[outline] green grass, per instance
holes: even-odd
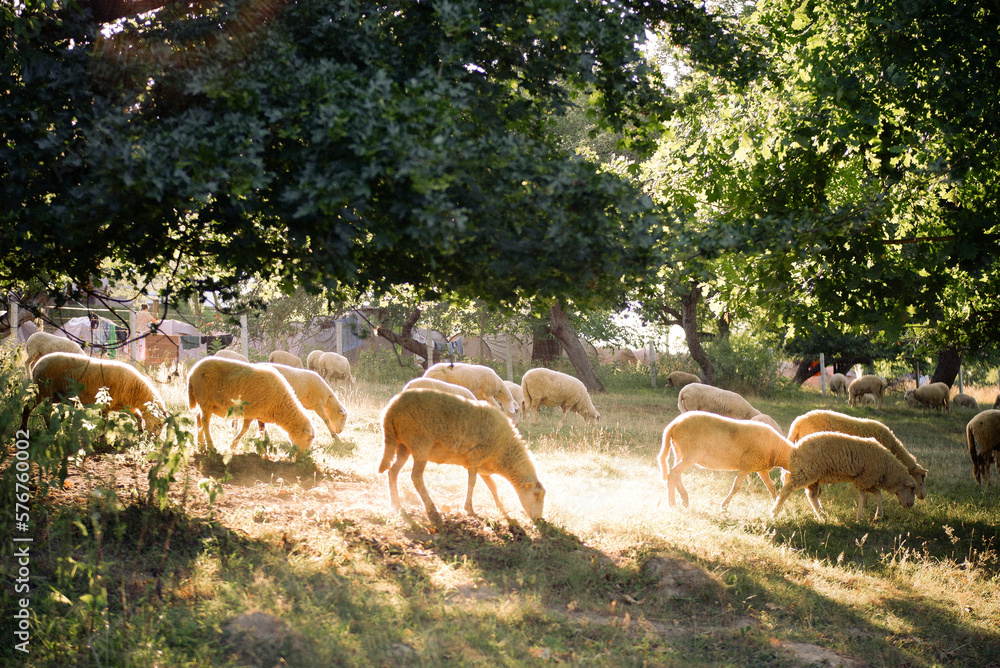
[[[759,480],[750,480],[724,513],[717,508],[735,474],[694,469],[684,476],[692,507],[669,508],[656,464],[663,427],[677,414],[675,390],[621,389],[594,399],[603,419],[597,427],[550,410],[521,424],[547,490],[545,521],[531,525],[506,481],[498,481],[510,521],[499,515],[485,486],[478,484],[474,501],[480,520],[463,515],[466,472],[455,466],[429,466],[424,480],[446,520],[439,528],[428,523],[405,470],[399,481],[407,516],[390,512],[385,478],[375,471],[382,452],[378,413],[401,382],[361,375],[361,384],[343,396],[350,415],[341,439],[333,440],[318,421],[312,463],[292,465],[281,451],[282,433],[269,427],[269,439],[280,446],[263,461],[249,435],[231,461],[224,493],[210,509],[195,485],[217,469],[194,468],[174,485],[172,510],[161,512],[143,506],[129,490],[143,485],[141,450],[104,455],[73,470],[68,488],[32,505],[37,525],[33,569],[33,638],[29,657],[2,647],[0,657],[33,666],[245,666],[360,666],[521,665],[794,666],[809,663],[794,648],[810,645],[871,666],[1000,666],[1000,567],[996,534],[1000,488],[980,489],[973,480],[963,431],[971,413],[916,412],[891,395],[882,410],[851,408],[809,390],[750,401],[786,428],[795,416],[818,406],[883,420],[929,471],[927,499],[906,510],[887,494],[884,519],[855,521],[856,493],[850,484],[823,487],[827,521],[817,523],[802,493],[794,494],[776,520],[769,517],[771,499]],[[231,628],[234,617],[256,611],[268,614],[255,642]],[[186,413],[183,388],[174,380],[163,392],[171,409]],[[234,430],[216,418],[215,443],[229,443]]]

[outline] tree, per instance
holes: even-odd
[[[657,156],[646,165],[651,191],[664,206],[679,212],[664,239],[665,253],[679,263],[697,260],[714,267],[718,298],[739,313],[741,306],[765,307],[777,323],[805,331],[815,322],[841,322],[851,333],[893,341],[911,327],[931,328],[939,350],[990,347],[1000,338],[1000,312],[993,297],[1000,286],[999,226],[995,214],[1000,183],[995,156],[1000,148],[1000,45],[996,9],[979,3],[959,5],[941,0],[847,3],[824,0],[808,3],[774,0],[755,4],[733,31],[746,45],[759,44],[759,72],[744,82],[727,81],[695,68],[678,91],[685,101],[669,124]]]
[[[95,275],[142,287],[157,275],[170,277],[164,292],[181,296],[215,290],[225,299],[245,280],[277,280],[288,293],[296,285],[337,298],[347,290],[376,292],[407,283],[431,298],[446,292],[506,304],[533,293],[585,303],[616,295],[655,260],[651,203],[629,183],[559,149],[547,121],[567,108],[570,90],[588,90],[603,123],[614,130],[633,128],[626,139],[641,148],[644,115],[663,105],[654,76],[634,48],[649,21],[671,18],[678,39],[692,46],[719,40],[722,33],[705,12],[686,0],[665,9],[630,3],[533,2],[513,3],[391,1],[387,3],[303,1],[276,4],[245,0],[198,3],[93,1],[80,6],[67,0],[31,0],[0,10],[3,67],[0,71],[0,181],[4,190],[0,212],[0,284],[16,287],[34,279],[56,294],[68,280],[82,286]],[[701,49],[713,57],[726,49]]]

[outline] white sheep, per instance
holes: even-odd
[[[906,390],[904,394],[904,400],[908,404],[915,407],[927,407],[942,408],[946,411],[950,412],[949,403],[950,387],[945,383],[941,382],[936,382],[913,389]]]
[[[37,400],[48,399],[59,401],[72,396],[77,396],[82,404],[94,404],[100,388],[106,388],[112,400],[107,409],[115,411],[123,410],[135,416],[139,426],[155,436],[161,432],[166,414],[165,405],[160,395],[147,378],[130,365],[118,361],[88,357],[82,354],[54,352],[40,357],[32,368],[32,379],[39,389]]]
[[[245,362],[249,362],[249,359],[244,355],[233,350],[226,349],[222,349],[213,354],[214,356],[227,359],[232,359]]]
[[[675,506],[675,491],[679,494],[684,506],[688,507],[688,495],[681,480],[681,475],[695,465],[712,470],[737,470],[737,476],[729,493],[719,507],[725,509],[748,475],[756,472],[769,491],[772,499],[776,498],[775,487],[768,474],[776,465],[787,469],[792,443],[772,427],[753,420],[738,420],[703,411],[689,411],[678,416],[664,429],[659,457],[659,464],[663,480],[667,482],[669,506]],[[674,451],[674,467],[668,467],[668,453]]]
[[[484,365],[453,362],[442,362],[431,366],[424,372],[423,376],[463,386],[472,391],[477,399],[494,403],[511,417],[517,413],[517,405],[505,383],[493,369]]]
[[[677,388],[678,390],[689,384],[702,382],[700,377],[691,373],[679,371],[672,371],[667,377],[666,386]]]
[[[303,363],[299,357],[283,350],[276,350],[269,354],[268,360],[270,363],[281,364],[302,369]]]
[[[34,364],[44,355],[56,352],[73,353],[81,355],[85,354],[81,346],[70,339],[39,331],[30,335],[24,343],[27,360],[25,366],[26,373],[30,378]]]
[[[519,414],[523,416],[526,406],[523,390],[521,385],[512,381],[504,380],[504,382],[518,406]]]
[[[526,414],[536,410],[542,406],[562,408],[563,413],[560,424],[564,421],[569,411],[577,412],[587,423],[599,421],[600,415],[595,407],[588,391],[582,381],[568,374],[545,368],[532,368],[523,375],[521,385],[524,396]]]
[[[1000,410],[994,409],[988,409],[979,413],[968,422],[966,429],[969,451],[973,466],[973,475],[978,484],[984,484],[989,485],[991,468],[995,462],[1000,469],[1000,422]]]
[[[812,410],[796,418],[790,426],[788,437],[793,442],[797,442],[809,434],[826,431],[843,433],[856,436],[874,438],[902,463],[916,483],[915,492],[918,499],[925,499],[925,482],[928,471],[922,467],[888,426],[876,420],[855,417],[828,410]],[[814,490],[818,497],[819,492],[818,488]]]
[[[846,376],[841,373],[835,373],[830,376],[828,387],[830,392],[840,397],[842,393],[845,397],[848,393],[848,381]]]
[[[311,370],[292,367],[286,365],[266,363],[266,365],[276,369],[288,382],[294,392],[296,397],[305,409],[313,411],[321,418],[335,440],[346,424],[347,412],[327,382],[317,373]],[[263,430],[263,422],[258,420],[259,425]]]
[[[689,411],[705,411],[736,419],[749,420],[762,413],[754,408],[738,393],[705,384],[698,383],[688,385],[682,388],[678,395],[678,408],[681,413]]]
[[[196,363],[188,374],[188,396],[190,410],[199,409],[196,415],[200,443],[205,443],[213,452],[215,448],[211,435],[211,418],[216,415],[224,417],[232,407],[242,407],[243,426],[229,447],[234,449],[253,421],[259,419],[266,423],[273,423],[286,432],[292,444],[303,455],[311,447],[315,434],[310,420],[287,380],[273,367],[253,365],[239,361],[209,356]]]
[[[972,396],[962,393],[956,393],[951,400],[952,405],[957,407],[973,409],[978,411],[979,409],[978,401]]]
[[[852,406],[856,405],[862,395],[870,393],[876,396],[878,404],[878,409],[881,409],[885,390],[887,383],[884,379],[876,375],[871,374],[867,374],[853,380],[848,387],[848,404]]]
[[[896,494],[901,505],[906,508],[913,507],[916,483],[899,460],[875,439],[834,432],[819,432],[803,437],[790,452],[788,469],[782,476],[783,485],[770,513],[775,517],[791,493],[800,488],[806,488],[806,495],[818,520],[823,521],[822,508],[815,490],[820,484],[852,482],[859,492],[857,521],[861,521],[868,493],[875,493],[882,489]],[[874,519],[880,517],[882,510],[881,495],[877,494],[878,504]]]
[[[404,386],[402,391],[421,388],[450,393],[464,398],[473,401],[477,400],[476,396],[466,387],[452,383],[422,376],[409,380]]]
[[[392,508],[398,510],[400,506],[397,487],[398,473],[411,455],[414,461],[411,479],[421,498],[428,516],[436,524],[441,518],[424,485],[423,474],[427,462],[456,464],[468,469],[468,482],[465,511],[474,516],[472,497],[477,474],[483,478],[501,512],[506,514],[491,475],[496,474],[507,479],[513,486],[527,515],[534,520],[542,516],[545,491],[538,479],[535,468],[524,442],[510,421],[487,402],[467,400],[449,393],[425,389],[412,389],[400,393],[393,397],[383,412],[381,420],[384,438],[384,452],[378,471],[382,473],[388,470],[388,484]]]
[[[307,358],[307,367],[321,375],[331,385],[337,381],[344,381],[352,386],[356,384],[356,379],[352,374],[349,360],[344,356],[334,352],[313,351]]]

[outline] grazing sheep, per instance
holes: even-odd
[[[902,463],[916,483],[915,493],[918,499],[925,499],[925,482],[928,471],[922,467],[889,427],[876,420],[855,417],[828,410],[813,410],[797,417],[790,427],[788,437],[793,442],[797,442],[809,434],[826,431],[843,433],[855,436],[875,438],[880,444],[888,450]],[[818,495],[818,486],[814,491]]]
[[[452,394],[425,389],[405,390],[392,398],[382,414],[381,420],[384,437],[384,454],[378,469],[380,474],[388,470],[388,484],[392,508],[398,510],[400,506],[397,485],[399,471],[411,455],[414,461],[411,479],[422,500],[428,516],[436,524],[441,519],[424,485],[423,474],[427,462],[456,464],[468,469],[468,482],[465,511],[474,516],[472,498],[476,475],[482,477],[501,512],[506,514],[491,475],[497,474],[507,479],[513,486],[527,515],[534,520],[542,516],[545,490],[538,480],[534,465],[523,440],[509,420],[487,402],[467,400]]]
[[[469,400],[476,401],[476,396],[466,387],[452,383],[422,376],[420,376],[409,381],[405,384],[402,391],[421,388],[434,390],[453,394]]]
[[[213,452],[215,448],[211,435],[211,418],[216,415],[225,417],[230,408],[242,406],[243,426],[229,447],[233,450],[254,420],[275,424],[286,432],[292,444],[303,455],[311,447],[315,434],[311,422],[287,380],[274,367],[253,365],[234,360],[209,356],[196,363],[188,374],[188,397],[190,410],[199,409],[196,416],[200,443],[205,443]]]
[[[950,412],[949,403],[950,388],[946,383],[940,382],[936,382],[913,389],[909,389],[904,392],[904,400],[910,405],[916,407],[940,407]]]
[[[791,451],[786,472],[782,476],[783,486],[770,513],[775,517],[793,490],[805,487],[807,497],[818,520],[822,521],[822,510],[818,496],[814,491],[820,484],[852,482],[859,492],[857,521],[861,521],[868,493],[875,493],[882,489],[896,494],[901,505],[906,508],[913,507],[916,483],[899,460],[875,439],[832,432],[816,432],[801,439]],[[882,513],[881,495],[877,494],[878,504],[874,519],[878,519]]]
[[[668,374],[667,379],[666,386],[677,388],[678,390],[689,384],[702,382],[701,378],[695,374],[679,371],[675,371]]]
[[[325,380],[317,372],[278,364],[265,363],[276,370],[288,381],[296,397],[305,409],[313,411],[321,418],[333,437],[337,439],[346,424],[347,412]],[[257,420],[262,431],[264,427],[264,421]]]
[[[678,394],[678,407],[681,413],[694,410],[705,411],[741,420],[750,420],[762,413],[755,409],[738,393],[704,384],[699,383],[684,386]]]
[[[995,462],[1000,469],[1000,463],[996,462],[1000,456],[1000,410],[994,409],[988,409],[979,413],[968,422],[966,430],[970,456],[973,464],[973,475],[978,484],[990,485],[990,471]]]
[[[748,474],[756,472],[774,499],[777,493],[768,473],[776,465],[787,469],[792,443],[770,426],[751,420],[738,420],[703,411],[688,411],[677,417],[664,429],[659,459],[662,478],[667,482],[669,506],[675,506],[675,489],[679,494],[684,506],[688,507],[688,496],[680,476],[694,465],[713,470],[737,470],[737,476],[727,497],[722,501],[720,508],[725,509],[733,496],[739,490]],[[668,454],[673,449],[675,462],[672,468],[667,465]]]
[[[525,413],[537,410],[540,406],[559,407],[564,411],[560,424],[565,420],[567,413],[571,410],[577,413],[587,422],[598,422],[600,417],[583,382],[568,374],[544,368],[533,368],[524,374],[521,385],[523,390],[525,405]]]
[[[27,360],[25,366],[26,374],[31,377],[32,368],[39,358],[47,354],[56,352],[73,353],[81,355],[85,354],[81,346],[67,338],[54,335],[41,330],[30,335],[24,343]]]
[[[878,400],[877,396],[871,393],[866,393],[861,395],[857,402],[858,405],[863,406],[878,407]]]
[[[883,398],[887,383],[884,379],[876,375],[868,374],[856,379],[849,384],[848,389],[848,405],[855,406],[862,395],[869,393],[873,394],[877,399],[878,405],[878,409],[882,409]]]
[[[781,435],[785,435],[784,431],[776,420],[770,416],[762,413],[761,413],[749,419],[752,421],[759,422],[770,426]]]
[[[1000,409],[1000,394],[998,394],[995,400],[994,404],[993,409]]]
[[[442,362],[433,365],[424,372],[423,376],[463,386],[472,391],[478,399],[494,403],[512,416],[517,413],[517,405],[505,383],[493,369],[484,365]]]
[[[299,357],[283,350],[275,350],[269,355],[268,362],[276,364],[282,364],[293,367],[302,368],[303,364]]]
[[[952,405],[957,407],[973,409],[979,411],[979,406],[977,400],[972,396],[962,393],[958,393],[951,399]]]
[[[518,421],[524,414],[526,406],[523,390],[520,384],[505,380],[504,382],[518,406]]]
[[[32,380],[40,389],[36,400],[49,399],[60,401],[76,395],[83,404],[94,404],[99,390],[106,387],[111,399],[108,409],[115,411],[123,410],[135,416],[140,427],[153,435],[159,435],[162,429],[166,411],[164,402],[150,381],[129,364],[111,360],[92,358],[82,354],[55,352],[40,357],[32,369]],[[30,412],[31,408],[26,407],[25,415]]]
[[[214,356],[227,359],[232,359],[249,363],[249,359],[244,355],[232,350],[225,349],[215,352]]]
[[[833,373],[829,380],[828,387],[831,392],[839,397],[842,395],[848,395],[848,381],[846,376],[841,373]]]
[[[308,368],[320,374],[331,385],[337,381],[344,381],[352,386],[356,384],[356,379],[352,374],[349,360],[344,356],[334,352],[313,351],[306,360]]]

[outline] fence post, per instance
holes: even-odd
[[[240,337],[242,354],[249,359],[248,330],[248,320],[247,315],[244,314],[240,316],[241,332],[241,339]]]
[[[19,316],[17,299],[15,294],[11,292],[9,300],[10,308],[8,315],[8,319],[11,330],[11,334],[14,348],[16,349],[19,344],[18,336],[19,324]]]
[[[826,383],[824,353],[820,352],[819,355],[820,377],[821,395],[825,397],[826,395]]]
[[[962,366],[960,366],[958,373],[958,387],[959,393],[964,393],[963,384],[963,377]]]
[[[506,360],[507,380],[513,382],[513,364],[511,348],[511,337],[508,331],[504,333],[506,345]]]
[[[432,335],[428,332],[427,347],[426,364],[426,368],[429,369],[433,364],[433,359],[434,345]]]
[[[131,335],[129,338],[129,353],[130,361],[134,363],[136,360],[136,355],[137,343],[136,338],[137,334],[136,329],[136,313],[130,307],[129,311],[130,315],[130,329]]]
[[[335,322],[336,347],[336,351],[339,355],[343,355],[343,323],[339,320]]]
[[[656,387],[656,368],[655,349],[653,340],[649,340],[649,359],[651,379],[651,386],[654,390]]]

